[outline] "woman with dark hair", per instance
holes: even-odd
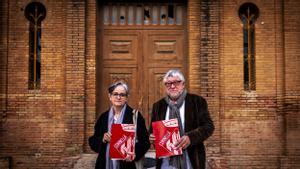
[[[111,105],[109,109],[105,112],[101,114],[95,125],[94,130],[94,135],[89,138],[89,144],[92,150],[98,153],[98,157],[97,159],[95,169],[136,169],[135,162],[141,159],[150,147],[150,143],[148,137],[148,133],[145,125],[145,121],[140,112],[138,114],[136,123],[137,127],[136,130],[136,134],[137,140],[135,144],[135,156],[134,160],[129,159],[123,160],[112,160],[109,156],[109,146],[111,138],[111,128],[112,124],[133,124],[133,110],[127,103],[127,101],[129,94],[128,86],[122,82],[117,82],[108,87],[108,94]]]

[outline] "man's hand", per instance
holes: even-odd
[[[186,135],[185,135],[181,137],[175,145],[175,149],[180,149],[178,148],[186,149],[191,143],[189,137]]]
[[[135,159],[135,155],[134,152],[127,152],[126,158],[124,160],[128,162],[130,162],[134,160]]]
[[[103,143],[107,143],[110,142],[111,138],[111,133],[107,132],[108,133],[104,133],[103,140],[102,141]]]

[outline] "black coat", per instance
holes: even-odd
[[[185,130],[185,135],[189,136],[191,143],[187,149],[190,160],[192,165],[194,169],[205,169],[205,161],[206,157],[205,152],[205,148],[203,142],[205,140],[210,136],[211,136],[214,130],[214,125],[209,113],[207,103],[203,97],[188,93],[185,99],[185,124],[184,128]],[[152,122],[161,120],[165,120],[166,113],[168,105],[164,99],[162,99],[157,102],[153,104],[152,113]],[[160,169],[162,163],[161,159],[157,161],[156,169]],[[152,129],[150,126],[150,131],[152,134]]]
[[[94,129],[94,135],[89,138],[89,144],[92,150],[98,153],[98,157],[97,159],[95,168],[98,169],[105,169],[106,163],[106,147],[107,143],[103,143],[102,141],[104,133],[108,132],[108,122],[109,110],[101,114],[101,115],[97,121],[95,126]],[[142,158],[149,148],[150,147],[149,136],[145,125],[145,121],[139,111],[139,115],[137,121],[137,137],[138,141],[135,145],[135,153],[136,157],[135,157],[134,161],[137,161]],[[122,123],[125,124],[133,124],[133,112],[132,114],[133,109],[127,105]],[[120,161],[120,169],[135,169],[135,163],[133,162]]]

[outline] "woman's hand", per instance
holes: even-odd
[[[106,143],[110,142],[111,138],[111,133],[110,132],[107,132],[105,133],[104,134],[102,142],[104,143]]]
[[[150,142],[154,142],[156,138],[155,138],[154,134],[150,134],[149,138]]]

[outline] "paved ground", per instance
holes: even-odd
[[[97,154],[81,154],[81,155],[79,159],[74,166],[74,168],[72,169],[94,169],[95,165],[96,157],[97,159]],[[149,152],[144,156],[147,158],[155,158],[155,153],[153,152]],[[150,167],[148,168],[144,168],[147,169],[155,169],[155,167]]]
[[[95,165],[96,157],[97,159],[97,154],[82,154],[80,158],[76,163],[77,164],[75,164],[73,169],[94,169]]]

